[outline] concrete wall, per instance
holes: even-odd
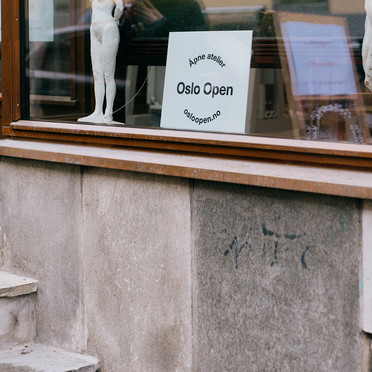
[[[39,279],[37,310],[37,337],[39,342],[75,351],[82,351],[97,355],[102,362],[102,371],[235,371],[361,371],[361,339],[359,323],[359,305],[361,250],[361,202],[357,200],[156,176],[65,165],[0,158],[0,268]]]
[[[196,279],[195,284],[196,302],[197,366],[202,371],[360,371],[359,318],[358,286],[359,282],[359,203],[354,200],[244,187],[203,183],[198,183],[194,190],[192,203]]]

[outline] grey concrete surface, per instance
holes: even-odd
[[[0,370],[3,372],[59,372],[96,372],[99,368],[99,361],[96,357],[72,353],[38,344],[26,344],[11,349],[0,351]]]
[[[361,237],[361,202],[356,200],[233,185],[195,181],[190,185],[188,180],[66,165],[0,158],[0,269],[35,278],[40,283],[37,298],[37,342],[72,351],[83,351],[100,359],[103,372],[234,371],[299,371],[340,372],[361,371],[361,346],[359,320]]]
[[[33,293],[32,295],[21,296],[9,298],[0,298],[0,350],[13,347],[20,344],[34,341],[36,334],[35,311],[35,305],[36,297]]]
[[[81,207],[80,202],[80,171],[78,167],[13,159],[0,159],[0,224],[2,233],[6,238],[7,251],[4,255],[8,259],[4,266],[12,274],[23,274],[38,280],[39,288],[37,299],[36,321],[38,325],[38,342],[70,350],[81,350],[84,346],[84,328],[82,314],[82,286],[80,240]]]
[[[136,175],[120,172],[108,172],[96,170],[84,171],[83,191],[84,220],[85,292],[85,306],[88,335],[88,351],[100,357],[103,371],[132,371],[163,372],[192,371],[191,286],[190,216],[190,195],[188,182],[174,179]]]
[[[194,241],[195,283],[194,322],[196,371],[259,371],[308,371],[341,372],[360,371],[360,357],[361,353],[359,319],[359,271],[360,259],[359,242],[360,236],[359,213],[360,202],[354,200],[229,185],[195,182],[192,198],[192,225]]]
[[[361,326],[364,331],[372,335],[372,227],[372,201],[364,201],[363,204],[362,220],[363,232],[362,252],[363,260],[363,280],[361,286]]]
[[[15,297],[28,294],[33,293],[37,291],[37,282],[35,279],[27,278],[9,273],[4,271],[0,271],[0,297]]]
[[[35,309],[36,296],[34,294],[37,290],[37,281],[23,276],[18,276],[4,271],[0,271],[0,350],[13,347],[20,344],[34,341],[36,334]]]
[[[0,224],[0,268],[3,269],[8,265],[10,264],[10,257],[11,251],[10,246],[10,242],[4,230]],[[1,213],[1,208],[4,202],[5,202],[1,193],[0,194],[0,211]],[[1,172],[0,175],[2,174]]]

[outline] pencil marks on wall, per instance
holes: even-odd
[[[283,262],[286,255],[290,254],[296,258],[303,269],[310,270],[311,268],[308,263],[308,257],[315,253],[320,254],[325,258],[329,255],[326,248],[318,244],[312,244],[312,239],[305,232],[301,233],[293,231],[280,231],[280,229],[272,229],[264,223],[259,227],[255,227],[251,226],[247,228],[243,238],[239,236],[236,232],[223,229],[217,237],[220,247],[223,251],[224,257],[232,257],[236,269],[239,268],[240,261],[243,255],[250,256],[250,260],[260,259],[271,267],[278,265]]]

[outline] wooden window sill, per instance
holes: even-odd
[[[233,158],[244,160],[256,159],[286,163],[356,169],[372,170],[372,146],[333,142],[321,142],[301,140],[294,140],[230,134],[179,131],[159,129],[103,126],[82,124],[32,121],[20,120],[3,127],[3,135],[12,138],[20,138],[32,140],[65,142],[70,143],[78,143],[84,145],[150,149],[160,151],[174,151],[178,153],[189,153],[195,155],[209,155],[214,157]]]
[[[30,140],[5,139],[0,141],[0,156],[20,158],[112,169],[204,180],[233,183],[255,186],[324,194],[365,199],[372,199],[372,172],[366,169],[347,169],[333,168],[311,165],[286,164],[272,161],[250,160],[235,158],[229,158],[213,157],[207,154],[198,154],[157,151],[150,149],[118,148],[108,148],[100,146],[60,143]]]

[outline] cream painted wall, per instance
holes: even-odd
[[[216,7],[237,6],[254,6],[261,5],[266,6],[267,9],[272,9],[272,5],[273,1],[271,0],[227,0],[229,1],[223,0],[203,0],[202,2],[204,3],[205,7]]]
[[[364,13],[364,0],[357,0],[353,1],[349,0],[329,0],[329,4],[330,10],[332,14],[341,14],[360,13]],[[267,7],[268,9],[272,9],[273,0],[229,0],[228,2],[225,0],[200,0],[201,3],[204,3],[205,7],[213,7],[236,6],[244,6],[263,5]]]
[[[341,14],[360,13],[364,13],[364,0],[329,0],[329,4],[330,10],[332,14]]]

